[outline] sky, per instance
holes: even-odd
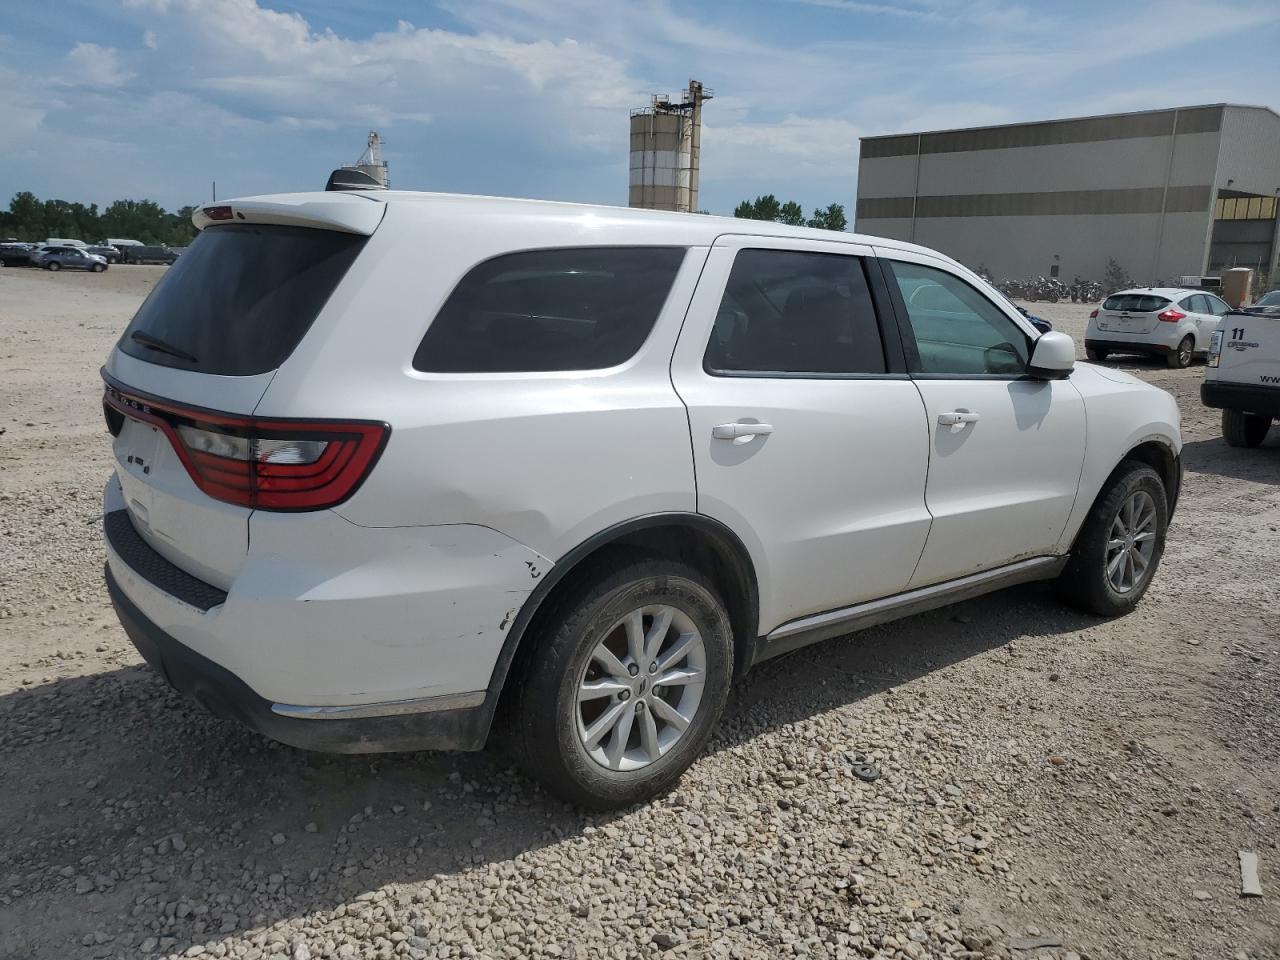
[[[220,197],[321,188],[332,168],[358,159],[370,128],[382,134],[393,187],[626,204],[629,110],[646,105],[652,93],[676,94],[694,77],[715,92],[704,113],[700,207],[726,215],[742,199],[770,192],[810,209],[839,201],[853,212],[860,136],[1219,102],[1280,106],[1280,2],[1273,0],[1138,2],[971,0],[164,0],[0,0],[0,206],[17,191],[81,202],[150,198],[171,209]]]

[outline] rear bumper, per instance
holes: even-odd
[[[416,712],[376,716],[348,716],[339,708],[314,708],[300,716],[295,712],[308,710],[274,703],[258,695],[241,677],[190,649],[156,625],[126,596],[108,566],[105,571],[106,585],[118,617],[129,638],[147,662],[177,690],[190,697],[220,718],[237,721],[272,739],[303,749],[340,753],[369,753],[427,749],[478,750],[484,746],[494,707],[481,695],[479,704],[457,697],[437,697],[432,705],[423,701],[411,706]],[[383,710],[406,709],[405,705],[384,704],[375,706]],[[376,705],[364,705],[365,712]]]
[[[1120,353],[1119,352],[1166,356],[1176,350],[1176,344],[1172,345],[1151,341],[1137,341],[1118,339],[1107,339],[1099,337],[1091,337],[1086,340],[1086,349]]]
[[[1201,401],[1208,407],[1234,410],[1280,418],[1280,387],[1267,387],[1236,383],[1205,380],[1201,386]]]

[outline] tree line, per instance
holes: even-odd
[[[89,244],[109,237],[134,239],[146,244],[188,245],[197,233],[190,220],[195,207],[182,207],[175,213],[168,212],[152,200],[116,200],[100,211],[97,205],[61,200],[40,200],[33,193],[23,191],[13,196],[7,211],[0,211],[0,239],[14,238],[21,241],[36,242],[52,237],[82,240]]]
[[[796,226],[802,226],[839,231],[844,231],[848,225],[843,205],[834,202],[825,208],[815,209],[812,217],[806,219],[802,207],[794,201],[781,202],[772,194],[757,197],[754,201],[745,200],[734,209],[734,216],[738,218],[771,221]]]

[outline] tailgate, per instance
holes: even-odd
[[[305,336],[368,238],[351,230],[298,225],[295,203],[290,224],[237,222],[207,226],[145,300],[104,366],[108,426],[114,436],[113,451],[124,500],[135,528],[147,543],[178,567],[226,591],[247,555],[250,507],[236,502],[236,485],[245,479],[224,467],[247,455],[248,441],[236,435],[235,419],[251,416],[276,372]],[[364,198],[348,198],[363,209],[373,206]]]

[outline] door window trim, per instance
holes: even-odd
[[[719,295],[723,298],[737,255],[746,250],[761,250],[782,253],[809,253],[850,257],[860,260],[871,297],[876,326],[884,357],[886,371],[882,373],[858,372],[748,371],[726,371],[708,367],[707,356],[711,339],[715,334],[714,320],[702,345],[700,366],[704,375],[717,379],[830,380],[908,380],[911,376],[900,333],[894,314],[889,283],[874,252],[832,250],[830,243],[815,244],[811,247],[790,242],[785,245],[774,245],[767,236],[748,235],[743,238],[753,241],[732,247],[733,255],[720,287]]]
[[[946,273],[966,285],[999,312],[1010,319],[1027,340],[1028,358],[1033,354],[1036,338],[1027,334],[1022,324],[1017,321],[1003,308],[962,276],[940,261],[930,261],[925,258],[900,260],[877,253],[884,275],[884,279],[896,321],[901,345],[905,355],[909,376],[915,380],[956,380],[1016,382],[1021,381],[1041,381],[1030,373],[1030,363],[1028,359],[1027,369],[1020,374],[982,373],[936,373],[923,370],[914,330],[893,269],[894,262],[912,263]]]

